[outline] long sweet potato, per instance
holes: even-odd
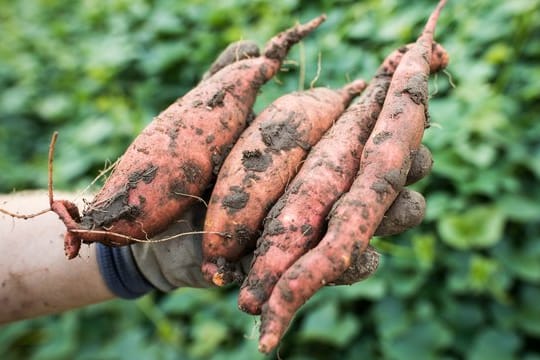
[[[112,246],[127,244],[135,238],[147,238],[163,230],[181,214],[207,188],[229,150],[244,128],[257,94],[262,85],[277,73],[291,46],[299,41],[322,23],[326,17],[322,15],[305,24],[298,25],[279,34],[270,40],[260,56],[238,61],[226,66],[191,90],[155,118],[132,143],[121,158],[113,172],[81,217],[76,206],[65,200],[54,201],[51,207],[65,223],[68,231],[65,238],[65,252],[69,259],[77,255],[81,242],[101,242]]]
[[[326,222],[326,216],[337,199],[350,187],[357,173],[360,161],[360,154],[380,112],[391,80],[396,68],[411,45],[407,45],[396,50],[389,54],[379,67],[370,83],[357,102],[348,107],[343,114],[323,137],[311,150],[299,171],[284,194],[268,214],[262,235],[258,240],[254,261],[240,291],[238,303],[243,311],[253,314],[259,314],[263,303],[267,300],[275,284],[286,269],[319,241]],[[448,60],[447,52],[438,44],[434,42],[431,63],[431,72],[436,72],[446,67]],[[422,176],[423,167],[419,165],[415,177]],[[275,227],[282,230],[278,232],[274,231]],[[423,164],[425,157],[419,157]],[[316,199],[316,201],[306,201],[306,199]],[[383,229],[388,233],[390,229]]]
[[[394,74],[381,112],[363,150],[358,175],[348,192],[337,201],[331,211],[327,232],[318,245],[295,262],[280,278],[262,309],[261,326],[261,336],[259,340],[259,351],[266,353],[275,348],[297,309],[319,289],[327,283],[335,280],[350,266],[351,258],[364,251],[385,213],[404,186],[411,163],[411,156],[419,148],[425,126],[428,95],[428,78],[432,53],[433,35],[437,20],[446,0],[441,0],[429,19],[422,33],[412,48],[404,55]]]
[[[284,190],[297,171],[309,150],[344,111],[350,101],[366,87],[364,80],[356,80],[338,91],[322,87],[291,93],[279,98],[262,111],[242,134],[226,158],[217,178],[207,209],[203,238],[203,274],[217,285],[223,285],[232,281],[229,262],[236,262],[247,250],[251,250],[266,213]],[[278,232],[283,230],[276,227],[270,231]]]

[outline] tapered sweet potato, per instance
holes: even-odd
[[[259,314],[263,303],[267,300],[275,284],[286,269],[319,241],[326,224],[326,218],[333,204],[351,185],[359,168],[360,158],[364,145],[371,132],[381,110],[391,80],[395,70],[404,55],[412,45],[399,48],[389,54],[379,67],[370,83],[357,102],[348,107],[343,114],[323,137],[311,150],[298,173],[289,185],[288,189],[268,214],[262,235],[258,240],[257,248],[251,269],[242,286],[239,296],[239,307],[248,313]],[[434,42],[431,63],[431,72],[436,72],[446,67],[448,60],[446,50]],[[430,167],[432,161],[426,161],[425,156],[419,156],[419,164],[413,175],[415,180],[422,176],[426,167]],[[384,232],[389,233],[389,224],[385,224]],[[282,230],[278,232],[274,231],[275,227]],[[317,199],[312,202],[307,199]]]
[[[51,207],[65,223],[68,231],[65,238],[65,252],[69,259],[77,255],[81,242],[101,242],[112,246],[127,244],[135,238],[148,238],[162,231],[170,224],[205,191],[213,179],[226,155],[244,128],[257,94],[262,85],[277,73],[290,47],[320,25],[326,17],[322,15],[305,24],[298,25],[278,35],[270,40],[260,56],[238,61],[226,66],[211,76],[175,102],[155,118],[131,144],[98,194],[89,204],[82,217],[74,205],[64,200],[54,201]]]
[[[342,113],[352,99],[366,87],[364,80],[357,80],[339,90],[334,90],[322,87],[288,94],[279,98],[266,108],[250,125],[242,134],[227,157],[218,175],[207,210],[203,238],[203,251],[204,257],[203,274],[217,285],[223,285],[231,281],[229,262],[235,262],[248,251],[252,250],[264,217],[296,173],[309,150]],[[278,232],[283,230],[276,227],[271,231]]]
[[[261,326],[261,336],[259,342],[259,350],[266,353],[275,348],[297,309],[320,288],[326,284],[335,280],[350,266],[351,258],[364,251],[385,213],[404,186],[411,163],[411,156],[418,150],[425,126],[428,95],[428,86],[427,82],[432,54],[433,35],[438,17],[446,1],[442,0],[430,17],[422,33],[414,45],[403,57],[394,74],[380,114],[363,150],[358,175],[348,192],[337,201],[331,211],[327,231],[318,245],[295,262],[280,278],[262,309]]]

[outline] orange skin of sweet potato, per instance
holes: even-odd
[[[147,239],[165,229],[181,215],[209,186],[227,153],[244,129],[259,88],[277,73],[290,47],[320,25],[326,18],[322,15],[305,24],[301,24],[279,34],[269,41],[261,56],[235,62],[218,71],[175,102],[155,118],[131,144],[100,191],[89,205],[81,218],[75,205],[65,200],[54,201],[50,208],[64,221],[68,231],[65,237],[65,253],[68,258],[74,258],[78,253],[81,243],[101,242],[113,246],[129,244],[136,239]]]
[[[442,0],[430,17],[422,33],[414,45],[403,57],[393,76],[383,107],[372,132],[363,150],[358,175],[348,192],[335,203],[331,211],[327,231],[319,244],[288,268],[276,284],[268,300],[262,309],[259,350],[266,354],[275,348],[298,308],[318,290],[327,283],[334,281],[350,266],[351,258],[364,251],[387,210],[404,186],[411,162],[411,156],[419,148],[425,126],[428,95],[427,79],[430,72],[430,61],[432,54],[433,35],[438,17],[446,1]]]
[[[326,222],[326,218],[333,204],[351,185],[359,168],[360,158],[364,145],[371,132],[383,105],[387,90],[395,70],[404,55],[412,45],[408,45],[392,52],[379,67],[373,79],[359,99],[346,110],[331,128],[311,150],[298,173],[291,182],[286,192],[269,213],[262,235],[257,242],[257,251],[249,273],[242,286],[238,299],[239,306],[243,311],[253,314],[260,314],[261,308],[284,271],[318,242]],[[430,71],[434,73],[446,67],[448,62],[448,56],[445,49],[434,42]],[[271,229],[276,226],[283,230],[277,233]],[[306,201],[306,199],[318,199],[315,201]]]
[[[203,238],[203,273],[207,279],[221,286],[235,280],[229,269],[240,257],[252,249],[265,215],[296,173],[309,150],[321,137],[347,107],[351,100],[365,88],[366,84],[363,80],[357,80],[339,90],[334,90],[322,87],[288,94],[279,98],[261,112],[240,137],[225,160],[217,178],[207,210]]]

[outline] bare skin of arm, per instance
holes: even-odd
[[[16,219],[0,213],[0,324],[49,314],[53,314],[115,298],[103,281],[97,264],[94,246],[83,246],[80,255],[72,260],[67,260],[64,255],[63,246],[63,236],[66,228],[54,213],[49,212],[31,219]],[[29,214],[47,208],[48,203],[47,192],[23,192],[0,196],[0,207],[19,214]]]

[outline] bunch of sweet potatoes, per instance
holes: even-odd
[[[260,350],[266,353],[275,348],[298,308],[321,287],[328,284],[353,283],[375,270],[378,255],[367,244],[375,233],[393,234],[404,230],[401,223],[385,224],[383,220],[387,212],[408,214],[423,207],[398,207],[403,203],[421,203],[424,199],[402,188],[430,169],[420,143],[427,123],[428,75],[447,66],[448,55],[442,46],[434,42],[433,35],[438,16],[444,4],[441,0],[416,42],[399,48],[385,59],[368,85],[362,79],[352,82],[341,89],[316,88],[281,96],[252,120],[252,107],[263,84],[277,73],[290,48],[322,23],[324,15],[285,31],[272,38],[260,54],[256,48],[238,47],[243,53],[232,59],[219,59],[198,85],[159,114],[130,145],[100,191],[81,215],[75,205],[65,200],[51,200],[51,208],[66,224],[65,251],[68,258],[76,257],[82,242],[100,242],[113,246],[124,245],[140,239],[148,239],[165,229],[208,189],[212,188],[204,227],[202,271],[209,281],[219,286],[233,282],[242,282],[238,304],[243,311],[262,315]],[[238,270],[237,260],[250,252],[255,254],[247,277]],[[358,100],[349,105],[358,94]]]

